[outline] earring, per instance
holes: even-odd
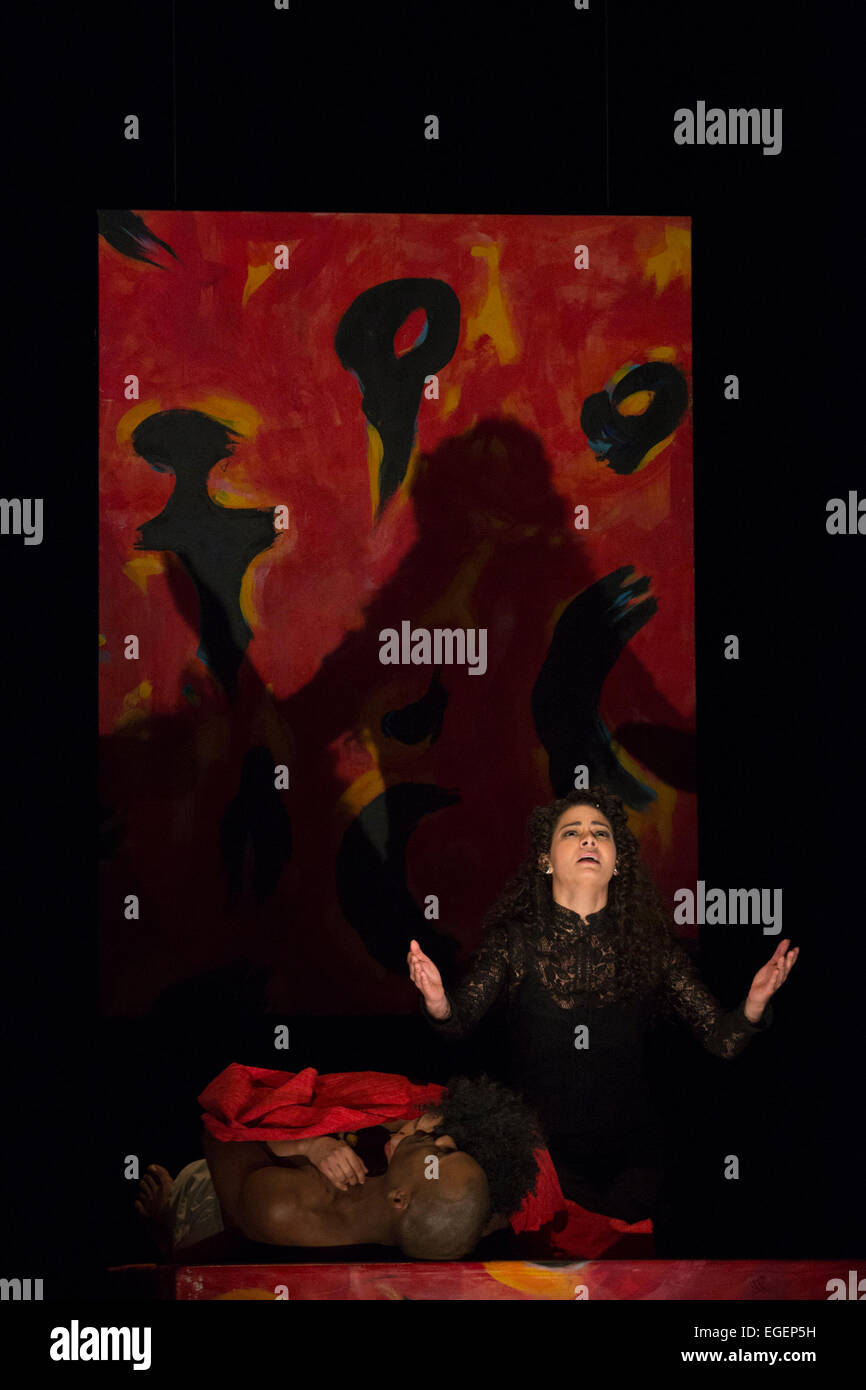
[[[548,865],[546,871],[547,875],[552,873],[552,866]]]
[[[616,875],[618,874],[618,870],[615,866],[613,873],[614,871],[614,875]]]

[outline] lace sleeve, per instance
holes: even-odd
[[[745,998],[732,1010],[724,1009],[701,980],[694,965],[682,944],[672,938],[670,942],[664,981],[665,994],[676,1015],[689,1027],[693,1034],[710,1053],[723,1059],[732,1059],[741,1053],[754,1035],[765,1031],[772,1024],[772,1006],[768,1004],[759,1022],[755,1025],[747,1019],[744,1012]]]
[[[445,992],[451,1008],[450,1014],[441,1021],[433,1018],[427,1011],[422,996],[421,1001],[422,1015],[437,1032],[446,1037],[457,1038],[465,1036],[492,1006],[500,994],[508,971],[510,952],[508,934],[504,926],[500,925],[490,930],[485,936],[467,975],[452,994]]]

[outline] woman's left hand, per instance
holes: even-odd
[[[777,991],[787,978],[799,954],[799,947],[789,951],[790,939],[786,938],[780,942],[770,960],[756,973],[751,984],[747,1000],[747,1014],[755,1014],[759,1018],[771,996]],[[753,1016],[752,1021],[757,1021]]]

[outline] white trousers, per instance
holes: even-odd
[[[172,1249],[177,1251],[221,1232],[224,1228],[217,1197],[206,1160],[203,1158],[192,1162],[180,1170],[172,1185],[169,1200],[173,1218]]]

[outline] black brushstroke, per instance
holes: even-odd
[[[134,430],[131,441],[136,452],[158,471],[174,472],[178,483],[161,514],[142,525],[135,550],[173,551],[189,574],[198,593],[200,607],[198,656],[215,674],[228,693],[235,693],[239,666],[253,633],[242,614],[240,603],[241,582],[251,561],[275,541],[274,509],[225,509],[213,501],[206,488],[210,469],[234,452],[230,437],[236,433],[204,413],[191,410],[169,410],[150,416]]]
[[[359,294],[342,316],[333,341],[341,364],[357,376],[362,392],[363,413],[382,436],[383,454],[379,469],[379,495],[376,520],[405,477],[417,429],[417,415],[426,375],[438,373],[453,356],[460,335],[460,302],[450,285],[439,279],[403,278],[382,283]],[[424,340],[399,358],[394,355],[393,338],[403,323],[417,308],[424,308],[427,320]]]
[[[292,852],[291,820],[274,785],[275,765],[273,755],[266,746],[249,749],[244,759],[239,790],[229,805],[220,828],[220,847],[228,884],[228,905],[233,909],[237,907],[243,894],[247,850],[252,856],[252,888],[255,899],[261,903],[275,893],[284,864],[289,862]]]
[[[650,597],[628,607],[629,601],[646,592],[651,581],[644,577],[622,585],[625,577],[633,572],[633,566],[623,566],[595,583],[569,603],[557,623],[548,652],[532,691],[531,708],[535,729],[549,756],[549,777],[556,798],[574,789],[576,765],[588,766],[588,785],[603,783],[629,806],[641,811],[655,799],[655,794],[621,767],[610,745],[610,735],[598,712],[603,683],[624,647],[657,611],[657,599]]]
[[[149,229],[141,217],[129,210],[98,210],[98,232],[108,244],[128,258],[146,263],[165,270],[169,268],[149,258],[144,252],[156,245],[163,247],[174,259],[179,260],[170,245],[159,238]]]
[[[337,897],[346,920],[358,932],[372,956],[390,970],[405,976],[410,939],[415,938],[447,979],[453,975],[458,945],[454,938],[437,931],[412,896],[406,881],[405,855],[409,837],[423,816],[459,802],[459,795],[428,783],[403,783],[386,789],[362,810],[344,834],[336,859]],[[430,892],[436,892],[438,885],[430,884]]]
[[[605,459],[612,470],[621,475],[632,473],[652,447],[671,434],[682,418],[688,403],[688,388],[682,372],[670,363],[652,362],[633,367],[617,384],[610,393],[605,390],[586,398],[581,413],[581,426],[597,459]],[[643,415],[622,416],[615,407],[628,396],[639,391],[654,392],[653,398]]]
[[[381,729],[384,734],[407,745],[415,745],[429,737],[431,746],[437,740],[441,732],[445,709],[450,697],[441,682],[441,669],[436,667],[426,693],[420,699],[401,708],[386,712],[381,721]]]

